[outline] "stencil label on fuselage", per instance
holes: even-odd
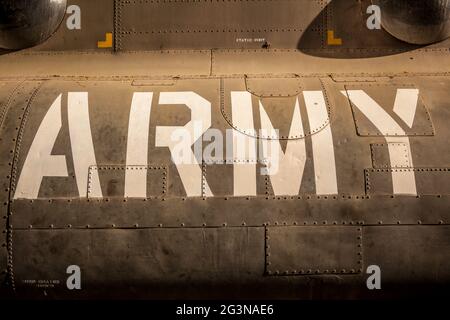
[[[227,92],[230,111],[229,116],[218,110],[219,100],[202,92],[185,90],[168,92],[149,91],[141,92],[127,92],[128,106],[117,106],[111,101],[109,113],[99,107],[95,92],[71,92],[59,94],[39,121],[39,126],[31,140],[23,162],[13,199],[22,199],[87,197],[88,187],[90,199],[116,196],[119,189],[125,198],[144,198],[149,196],[148,166],[167,166],[161,191],[165,197],[259,196],[293,196],[305,193],[320,195],[335,195],[347,192],[339,180],[338,163],[341,159],[336,158],[336,140],[346,137],[336,137],[333,127],[341,124],[330,120],[330,107],[321,90],[304,90],[297,96],[282,100],[291,114],[286,135],[282,136],[277,128],[277,119],[270,110],[270,103],[245,91],[231,91]],[[412,152],[409,139],[402,126],[363,90],[348,90],[341,93],[381,131],[396,134],[384,137],[388,147],[391,168],[404,167],[406,157],[412,169]],[[393,110],[406,126],[412,126],[418,93],[415,89],[399,89]],[[392,194],[417,195],[417,190],[414,170],[392,170]],[[90,170],[93,166],[128,167],[104,183],[100,170]],[[60,190],[77,190],[77,193],[57,194],[59,188],[47,189],[48,181],[53,181],[53,185],[75,184]],[[217,166],[232,167],[231,174],[214,173]],[[65,144],[57,143],[64,135]],[[361,173],[368,168],[360,167]],[[102,129],[96,128],[100,122]],[[370,142],[368,148],[370,158]]]

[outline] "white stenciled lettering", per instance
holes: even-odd
[[[19,179],[14,197],[16,199],[36,199],[38,196],[43,177],[67,177],[68,173],[65,155],[52,155],[52,150],[62,125],[61,120],[61,94],[53,103],[41,123],[30,148]]]
[[[191,111],[191,120],[184,127],[174,126],[160,126],[156,127],[156,147],[167,147],[171,150],[172,159],[176,166],[187,195],[191,197],[203,195],[202,188],[202,171],[197,159],[191,149],[191,147],[208,129],[211,125],[211,103],[194,92],[162,92],[160,95],[159,104],[164,105],[186,105]],[[183,134],[188,133],[188,140],[192,142],[188,144],[185,143],[179,144],[180,133]],[[206,181],[204,184],[205,196],[213,196]],[[183,153],[176,150],[177,146],[183,145],[186,148]],[[189,155],[190,161],[186,162],[185,155]]]
[[[68,121],[72,152],[74,166],[78,189],[80,197],[87,197],[89,167],[97,165],[96,161],[94,148],[92,138],[89,116],[88,92],[68,92]],[[89,196],[93,198],[102,198],[102,193],[97,169],[91,172],[89,184],[90,188]]]
[[[129,119],[126,162],[127,166],[143,166],[146,168],[148,164],[148,154],[149,132],[151,108],[153,96],[153,93],[145,92],[134,93],[130,112]],[[147,170],[126,170],[125,177],[125,197],[144,198],[147,196]]]
[[[334,147],[332,134],[328,111],[322,90],[321,91],[303,91],[310,127],[313,132],[311,137],[312,141],[314,169],[315,176],[316,192],[319,195],[330,195],[338,193],[336,168],[335,159]]]
[[[297,195],[299,192],[306,161],[306,147],[304,138],[293,140],[288,140],[285,154],[282,150],[278,135],[273,127],[271,122],[262,104],[260,102],[260,109],[261,125],[262,129],[277,135],[266,143],[261,144],[264,159],[267,161],[267,173],[270,177],[273,190],[276,195]],[[297,98],[290,130],[290,136],[300,135],[304,137],[304,131],[301,118],[299,104]]]
[[[405,158],[409,159],[409,165],[413,167],[411,156],[411,150],[409,138],[399,124],[375,101],[362,90],[351,90],[347,91],[342,91],[342,94],[347,96],[350,100],[375,126],[384,135],[388,145],[391,167],[403,167]],[[395,112],[408,124],[412,124],[414,117],[410,111],[405,111],[405,109],[414,110],[415,115],[417,100],[417,91],[405,91],[399,90],[397,93]],[[415,176],[413,171],[401,170],[392,172],[393,194],[413,195],[417,195]],[[399,144],[405,145],[407,149],[395,147]],[[411,94],[412,97],[406,96]]]
[[[255,132],[253,118],[251,94],[245,91],[243,92],[231,92],[232,114],[233,122],[242,132],[237,130],[233,130],[233,145],[234,175],[233,173],[234,181],[233,188],[235,196],[255,196],[257,192],[256,185],[256,164],[257,160],[256,145],[256,140],[251,136],[255,136]]]
[[[305,134],[302,124],[299,105],[297,99],[290,130],[290,136],[296,136],[302,139],[288,141],[285,154],[281,148],[278,133],[273,127],[260,101],[260,111],[262,132],[268,132],[269,141],[260,141],[260,146],[262,150],[262,159],[267,165],[267,173],[270,177],[275,195],[294,195],[299,193],[306,160]],[[320,195],[338,194],[334,148],[328,113],[324,97],[322,91],[304,91],[304,98],[311,128],[319,128],[313,131],[311,138],[313,150],[313,159],[315,170],[316,193]],[[232,92],[233,122],[239,130],[234,130],[234,156],[242,158],[244,154],[247,163],[239,163],[234,165],[234,195],[256,195],[256,134],[254,128],[251,95],[247,92]]]

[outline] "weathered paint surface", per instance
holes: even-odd
[[[81,21],[75,15],[78,9],[69,11],[58,31],[41,46],[22,52],[0,54],[0,202],[2,209],[0,264],[1,295],[63,297],[235,298],[377,298],[442,295],[449,286],[450,140],[450,71],[449,40],[424,47],[409,46],[381,30],[367,30],[364,10],[372,1],[311,1],[307,0],[239,1],[110,1],[70,0],[67,5],[80,7]],[[69,265],[81,269],[81,291],[66,286]],[[369,290],[366,282],[373,265],[381,270],[381,290]],[[167,23],[177,16],[182,32]],[[327,44],[327,34],[333,35],[334,45]]]

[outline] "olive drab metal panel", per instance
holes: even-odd
[[[433,136],[434,132],[433,123],[419,90],[415,85],[411,84],[392,83],[388,84],[376,83],[378,84],[370,84],[347,86],[345,87],[351,103],[358,135],[363,136],[418,136]],[[386,124],[386,130],[382,127],[377,127],[373,120],[370,116],[382,118],[387,112],[391,117],[395,117],[401,129]],[[381,107],[379,110],[372,110],[369,116],[358,105],[357,100],[369,104],[373,104],[374,108]],[[359,90],[363,90],[364,94],[360,94]],[[354,93],[355,99],[351,100]]]
[[[0,202],[1,208],[0,295],[8,293],[20,297],[90,298],[95,297],[293,299],[424,297],[443,295],[449,284],[448,261],[450,206],[449,169],[450,69],[449,40],[425,46],[405,44],[381,28],[369,28],[371,1],[325,0],[197,1],[68,0],[65,17],[55,35],[36,47],[16,52],[0,51]],[[81,290],[66,285],[71,267],[79,267]],[[371,290],[366,281],[379,267],[382,290]],[[449,1],[428,0],[441,5]]]
[[[362,272],[362,227],[343,227],[339,226],[333,227],[313,226],[311,227],[268,227],[266,233],[266,270],[269,275],[325,274],[352,274]],[[290,248],[289,243],[296,243],[295,249]]]
[[[94,233],[89,230],[53,231],[37,230],[31,234],[25,231],[20,231],[16,233],[17,245],[14,250],[14,255],[24,257],[24,261],[16,270],[17,290],[39,293],[43,284],[38,282],[29,283],[29,279],[40,279],[52,274],[50,291],[50,295],[56,296],[68,290],[65,283],[67,263],[76,255],[85,262],[78,264],[82,270],[83,283],[92,283],[81,289],[95,291],[102,286],[112,288],[110,283],[120,283],[128,288],[120,293],[110,289],[110,296],[119,296],[132,291],[141,293],[147,292],[149,297],[169,296],[171,290],[166,290],[160,281],[161,277],[176,287],[180,280],[186,285],[195,287],[199,281],[214,283],[219,287],[234,281],[243,281],[251,284],[252,277],[263,272],[264,247],[262,243],[264,228],[248,229],[244,228],[222,229],[210,229],[174,228],[162,229],[126,230],[100,230]],[[45,261],[54,261],[44,270],[39,266]],[[244,274],[255,274],[246,279],[241,276]],[[76,248],[89,247],[89,251],[77,249]],[[176,289],[171,295],[177,297]],[[154,289],[148,290],[149,284]]]
[[[310,0],[236,1],[129,1],[116,0],[117,13],[116,18],[117,33],[116,38],[119,50],[136,50],[177,48],[211,48],[238,47],[260,48],[264,46],[289,47],[295,47],[301,35],[321,12],[328,1]],[[178,16],[176,26],[167,17]],[[316,32],[317,39],[321,37],[319,28]]]
[[[99,48],[99,42],[105,41],[108,33],[114,34],[114,21],[113,19],[115,10],[114,5],[114,1],[100,0],[102,1],[78,0],[68,0],[64,18],[60,27],[50,39],[35,49],[41,51],[56,50],[69,52],[73,50],[94,51],[98,52],[113,51],[113,42],[103,47]]]

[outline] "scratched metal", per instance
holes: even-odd
[[[374,263],[382,268],[382,290],[368,290],[365,283],[367,274],[318,275],[310,274],[295,276],[263,276],[265,268],[265,233],[263,227],[253,228],[249,227],[213,229],[206,228],[190,229],[86,230],[52,230],[16,231],[14,255],[23,257],[16,267],[17,294],[27,297],[46,297],[60,298],[113,297],[180,298],[189,296],[193,298],[222,298],[226,297],[272,299],[323,299],[335,297],[347,298],[418,297],[424,294],[428,297],[442,296],[449,283],[449,269],[445,267],[449,257],[449,226],[394,226],[390,227],[362,227],[362,246],[364,257],[361,265],[363,270]],[[65,270],[70,263],[82,267],[82,290],[68,290],[65,283],[67,276]],[[55,283],[52,288],[38,287],[42,281]],[[331,232],[335,227],[319,227],[322,232]],[[433,248],[440,254],[423,254]],[[292,242],[279,242],[286,247],[292,246]],[[285,230],[280,226],[279,233]]]
[[[11,223],[10,197],[13,192],[15,186],[17,169],[16,170],[17,158],[17,153],[20,148],[22,130],[26,122],[29,107],[39,87],[40,83],[35,81],[18,83],[9,88],[8,98],[4,99],[3,112],[3,120],[1,128],[1,138],[0,140],[1,148],[6,151],[1,153],[0,172],[2,177],[1,184],[2,191],[1,194],[2,214],[1,212],[2,222],[0,228],[2,235],[0,261],[1,265],[0,269],[1,279],[14,289],[12,255],[12,237],[10,225]]]

